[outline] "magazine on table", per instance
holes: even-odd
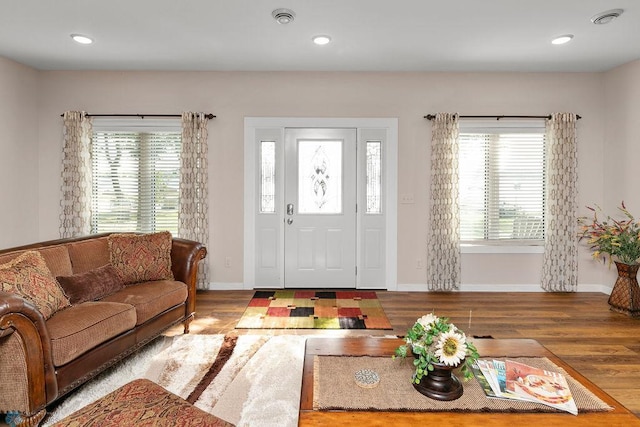
[[[487,397],[495,398],[500,397],[496,393],[493,385],[490,383],[493,381],[484,374],[485,370],[481,369],[479,365],[480,359],[471,365],[471,369],[476,379],[480,385]]]
[[[500,395],[500,397],[505,398],[516,400],[529,400],[527,398],[515,393],[507,387],[506,364],[504,361],[497,360],[493,360],[493,364],[496,374]]]
[[[545,370],[514,361],[507,360],[505,363],[506,367],[506,384],[507,390],[532,401],[541,403],[551,407],[577,415],[578,412],[577,407],[565,377],[562,374]]]
[[[474,367],[473,372],[480,384],[487,397],[529,401],[542,404],[577,415],[577,408],[565,377],[559,373],[545,370],[510,360],[505,361],[480,359]]]
[[[520,400],[525,400],[520,397],[507,391],[506,388],[506,376],[505,374],[503,383],[504,387],[502,390],[500,386],[498,370],[493,362],[497,362],[497,363],[504,373],[504,362],[480,359],[477,362],[478,369],[489,385],[489,389],[485,388],[482,380],[478,378],[478,375],[475,375],[479,382],[480,382],[484,392],[487,397]]]

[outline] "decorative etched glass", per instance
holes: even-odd
[[[260,152],[260,213],[275,213],[275,141],[261,141]]]
[[[326,140],[322,141],[308,140],[300,140],[298,144],[298,195],[299,213],[318,214],[337,214],[342,212],[342,140]]]
[[[366,214],[381,214],[381,209],[381,141],[367,141],[366,146]]]

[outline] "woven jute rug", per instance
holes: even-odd
[[[345,410],[433,412],[440,411],[465,412],[558,412],[558,410],[538,403],[492,398],[487,398],[480,385],[474,378],[462,383],[464,388],[463,396],[457,400],[445,402],[434,400],[424,396],[414,389],[410,381],[414,370],[412,359],[393,359],[389,357],[316,356],[314,360],[314,410]],[[609,411],[613,409],[574,379],[568,376],[566,372],[546,358],[513,358],[513,360],[533,366],[561,373],[566,377],[579,412],[600,412]],[[374,388],[361,388],[355,382],[353,373],[362,369],[370,369],[378,373],[381,382]]]

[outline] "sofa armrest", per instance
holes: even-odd
[[[207,251],[205,246],[201,243],[185,239],[174,237],[172,242],[171,257],[173,274],[175,279],[183,282],[187,285],[188,293],[186,304],[186,311],[185,315],[188,320],[192,319],[195,314],[196,288],[197,281],[198,263],[206,257]],[[188,333],[188,321],[185,324],[185,333]]]
[[[25,357],[24,363],[27,371],[27,384],[29,408],[27,413],[32,414],[44,408],[47,403],[55,399],[58,393],[55,371],[52,360],[51,342],[44,318],[34,305],[25,299],[15,294],[0,291],[0,337],[6,337],[12,334],[18,334],[21,342]],[[15,390],[2,390],[8,393],[15,392]],[[1,389],[4,384],[0,384]]]

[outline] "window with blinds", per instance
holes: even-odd
[[[543,129],[523,129],[519,131],[512,128],[501,130],[494,129],[490,132],[464,132],[462,128],[459,137],[459,175],[461,230],[461,242],[466,243],[525,244],[530,245],[543,244],[545,224],[545,141]]]
[[[119,131],[113,130],[98,131],[94,125],[92,144],[92,176],[93,180],[91,229],[93,233],[120,231],[133,231],[145,233],[166,230],[177,236],[180,170],[181,134],[180,130],[160,131],[127,129]]]

